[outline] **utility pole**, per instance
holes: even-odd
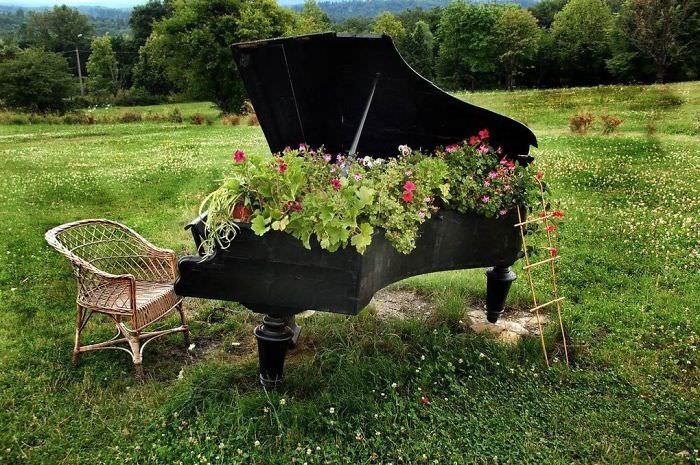
[[[76,43],[75,54],[76,52],[77,67],[80,85],[81,96],[84,96],[84,87],[82,78],[82,74],[78,46]],[[82,34],[80,34],[76,37],[81,38]]]

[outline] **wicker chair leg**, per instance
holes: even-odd
[[[79,363],[80,355],[80,338],[83,326],[84,314],[83,308],[79,305],[77,305],[76,318],[76,328],[75,335],[74,350],[72,356],[72,362],[74,366]]]
[[[182,301],[177,305],[177,309],[180,315],[182,326],[186,329],[183,331],[183,335],[185,344],[185,349],[189,351],[189,348],[191,344],[191,336],[189,328],[187,324],[186,318],[183,306],[183,302]]]
[[[144,371],[142,366],[142,362],[140,337],[140,332],[130,333],[127,331],[123,331],[123,333],[126,337],[128,341],[132,354],[134,364],[135,372],[135,377],[138,379],[143,379],[144,375]]]

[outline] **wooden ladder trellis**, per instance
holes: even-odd
[[[539,188],[542,209],[537,216],[529,218],[521,213],[520,206],[517,210],[518,216],[518,223],[514,226],[520,228],[525,264],[523,269],[527,274],[532,298],[533,306],[529,311],[535,315],[539,330],[541,344],[546,365],[551,366],[546,347],[540,311],[551,305],[555,305],[560,329],[565,357],[566,365],[570,365],[567,341],[563,323],[561,304],[564,299],[558,292],[555,266],[555,262],[560,258],[554,246],[552,236],[553,228],[551,220],[559,212],[553,211],[548,211],[547,204],[544,197],[544,187],[539,176],[534,176]],[[525,230],[527,224],[542,222],[546,235],[548,250],[551,257],[531,264]],[[538,304],[537,294],[531,269],[548,264],[550,268],[552,299],[542,304]]]

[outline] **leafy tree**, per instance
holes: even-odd
[[[331,28],[336,31],[341,32],[347,32],[359,34],[366,33],[370,32],[372,24],[372,19],[367,17],[353,17],[339,23],[337,22],[331,24]]]
[[[465,3],[460,0],[451,3],[446,7],[441,17],[438,29],[438,36],[440,44],[437,61],[437,72],[440,82],[449,87],[456,88],[470,87],[475,89],[477,80],[481,79],[491,83],[498,65],[496,40],[493,32],[497,20],[501,12],[501,8],[495,6],[482,4],[477,6]]]
[[[28,22],[22,27],[20,33],[23,44],[56,52],[64,52],[84,48],[89,44],[90,37],[93,33],[93,28],[87,16],[83,15],[76,9],[64,6],[55,6],[52,10],[35,12],[30,12]]]
[[[580,84],[598,84],[606,78],[605,69],[605,61],[609,56],[609,34],[612,24],[612,15],[608,6],[604,0],[570,0],[562,10],[555,15],[552,27],[552,35],[560,64],[565,71],[565,77],[569,83]]]
[[[88,77],[87,81],[88,89],[93,93],[99,96],[114,95],[119,87],[119,81],[117,59],[111,45],[110,35],[106,34],[104,36],[93,38],[91,45],[91,54],[87,64]]]
[[[408,39],[405,48],[405,59],[415,70],[426,78],[431,79],[433,75],[434,59],[434,38],[427,23],[419,19]]]
[[[126,35],[110,36],[112,49],[116,55],[119,74],[119,84],[122,89],[127,89],[131,87],[133,83],[133,69],[139,58],[139,47],[135,41],[127,36]]]
[[[327,31],[331,29],[331,21],[327,14],[320,8],[315,0],[305,0],[301,11],[296,18],[296,24],[293,31],[294,34],[304,34]]]
[[[630,27],[627,32],[633,45],[644,54],[652,59],[656,69],[656,80],[661,83],[665,82],[670,66],[684,55],[686,47],[679,39],[685,24],[691,15],[690,2],[686,0],[628,0],[624,5],[624,9],[628,10],[632,20],[624,24]]]
[[[0,99],[7,107],[26,109],[33,111],[44,112],[52,110],[61,110],[65,108],[64,99],[72,95],[76,88],[76,84],[69,70],[67,60],[60,55],[40,49],[30,48],[17,53],[14,59],[0,61]]]
[[[170,15],[172,11],[172,6],[170,0],[161,1],[159,0],[149,0],[147,4],[139,5],[134,7],[129,18],[129,25],[137,48],[145,44],[153,29],[153,24],[158,21]]]
[[[155,33],[148,38],[146,42],[139,50],[139,59],[133,70],[133,81],[134,87],[145,89],[149,93],[153,95],[166,95],[172,92],[175,88],[174,83],[169,79],[167,69],[167,54],[162,36]]]
[[[530,11],[517,7],[507,7],[497,20],[494,27],[494,33],[497,43],[498,58],[503,67],[506,89],[512,90],[515,77],[523,72],[525,68],[531,64],[537,53],[539,35],[540,31],[536,19]]]
[[[376,17],[372,26],[372,32],[376,34],[386,34],[392,37],[392,38],[396,44],[400,44],[406,36],[406,31],[400,20],[393,14],[385,11]]]
[[[230,45],[236,42],[284,35],[292,25],[292,14],[287,10],[280,8],[274,0],[193,0],[173,3],[173,15],[156,23],[154,31],[161,35],[162,49],[167,56],[167,73],[171,81],[177,83],[181,90],[186,91],[193,97],[212,100],[223,112],[238,112],[242,106],[245,98],[245,91],[237,72]]]
[[[562,10],[568,1],[569,0],[541,0],[531,7],[529,9],[538,21],[539,25],[546,28],[551,27],[555,14]]]

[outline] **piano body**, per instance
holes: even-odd
[[[502,148],[504,155],[521,163],[530,163],[529,147],[537,144],[534,134],[521,123],[450,96],[410,69],[387,36],[361,36],[324,33],[243,43],[233,45],[235,59],[272,153],[304,143],[312,147],[325,146],[328,152],[355,155],[389,156],[398,153],[397,147],[402,144],[427,150],[460,142],[488,127],[491,145]],[[267,315],[254,331],[258,342],[261,383],[269,386],[281,381],[286,349],[297,340],[299,329],[294,322],[294,314],[310,309],[355,315],[368,304],[375,292],[389,284],[410,276],[445,270],[491,267],[487,272],[487,319],[495,323],[503,310],[510,286],[516,277],[509,267],[519,258],[521,247],[516,211],[495,219],[443,209],[422,225],[415,249],[407,256],[396,251],[379,228],[375,230],[371,243],[362,256],[352,247],[329,253],[312,240],[310,251],[296,238],[276,230],[257,237],[245,223],[228,249],[218,249],[205,259],[200,255],[181,257],[175,289],[178,295],[236,301],[255,312]],[[206,236],[205,218],[199,217],[189,225],[199,252],[201,240]]]

